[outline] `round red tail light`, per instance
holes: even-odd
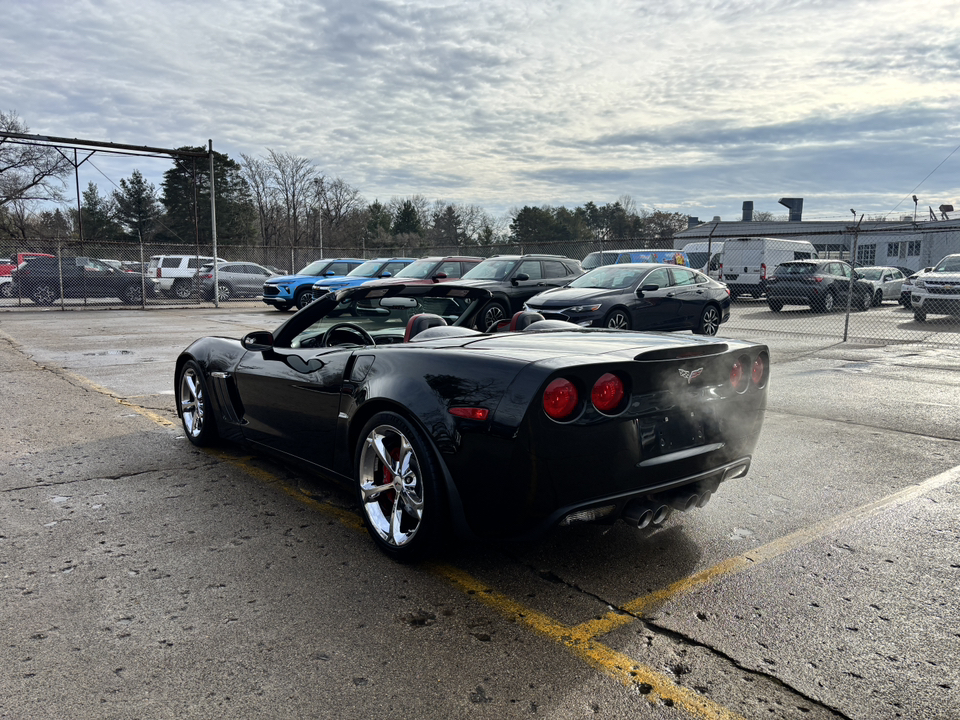
[[[591,397],[593,404],[600,412],[607,413],[613,412],[619,408],[624,396],[624,386],[620,378],[611,373],[606,373],[597,380],[592,390]]]
[[[557,378],[549,383],[544,392],[543,399],[544,410],[548,416],[555,420],[562,420],[570,417],[576,408],[579,400],[577,389],[573,383],[563,378]]]
[[[763,355],[760,355],[753,363],[751,375],[751,380],[754,385],[759,387],[762,386],[765,377],[766,365],[765,360]]]
[[[747,389],[748,377],[746,368],[749,367],[749,358],[741,356],[733,365],[730,372],[730,382],[732,386],[737,393],[742,393]]]

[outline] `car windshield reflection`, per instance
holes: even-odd
[[[619,289],[630,287],[637,282],[648,269],[627,269],[614,265],[612,266],[603,266],[587,273],[572,281],[567,287],[576,288]]]
[[[317,346],[325,333],[333,326],[348,323],[362,329],[379,344],[402,342],[407,324],[414,315],[426,313],[438,315],[443,318],[447,325],[456,325],[474,302],[471,297],[458,296],[452,288],[449,295],[395,295],[384,297],[371,297],[364,293],[351,293],[322,317],[295,336],[290,343],[291,348]]]

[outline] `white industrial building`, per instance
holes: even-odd
[[[689,243],[718,242],[737,237],[773,237],[806,240],[812,243],[822,257],[835,257],[849,260],[856,241],[856,262],[858,266],[879,265],[897,266],[917,270],[933,265],[947,254],[960,253],[960,219],[949,219],[953,206],[941,206],[940,218],[931,211],[926,218],[901,217],[894,221],[862,221],[858,227],[854,216],[848,221],[805,221],[801,219],[802,199],[786,198],[780,202],[790,208],[790,221],[752,221],[752,202],[744,202],[743,220],[723,221],[718,218],[703,222],[691,216],[689,228],[674,235],[673,247],[680,250]]]

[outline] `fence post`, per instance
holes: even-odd
[[[850,261],[851,272],[851,276],[848,282],[848,289],[846,303],[846,311],[843,338],[843,342],[847,342],[852,297],[854,284],[856,279],[856,268],[855,268],[858,237],[860,224],[864,216],[862,213],[859,220],[853,228],[854,232]],[[851,210],[855,219],[856,217],[855,210]]]

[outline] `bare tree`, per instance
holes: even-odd
[[[358,190],[338,177],[331,180],[320,183],[320,191],[318,199],[318,205],[324,226],[324,231],[329,241],[342,246],[350,241],[354,241],[363,234],[366,217],[363,212],[367,204]]]
[[[308,229],[307,218],[310,208],[311,193],[315,193],[314,180],[322,175],[309,159],[268,149],[269,157],[266,161],[271,171],[272,181],[282,208],[284,220],[280,235],[291,248],[301,245]]]
[[[276,189],[272,184],[272,171],[268,163],[261,159],[241,153],[242,160],[241,175],[246,181],[250,189],[256,209],[260,236],[263,244],[269,246],[276,240],[278,231],[276,205]]]
[[[24,144],[21,140],[8,137],[7,133],[28,134],[28,127],[19,118],[15,111],[0,112],[0,208],[15,202],[24,203],[62,200],[61,196],[63,179],[72,169],[71,163],[62,155],[51,147]]]

